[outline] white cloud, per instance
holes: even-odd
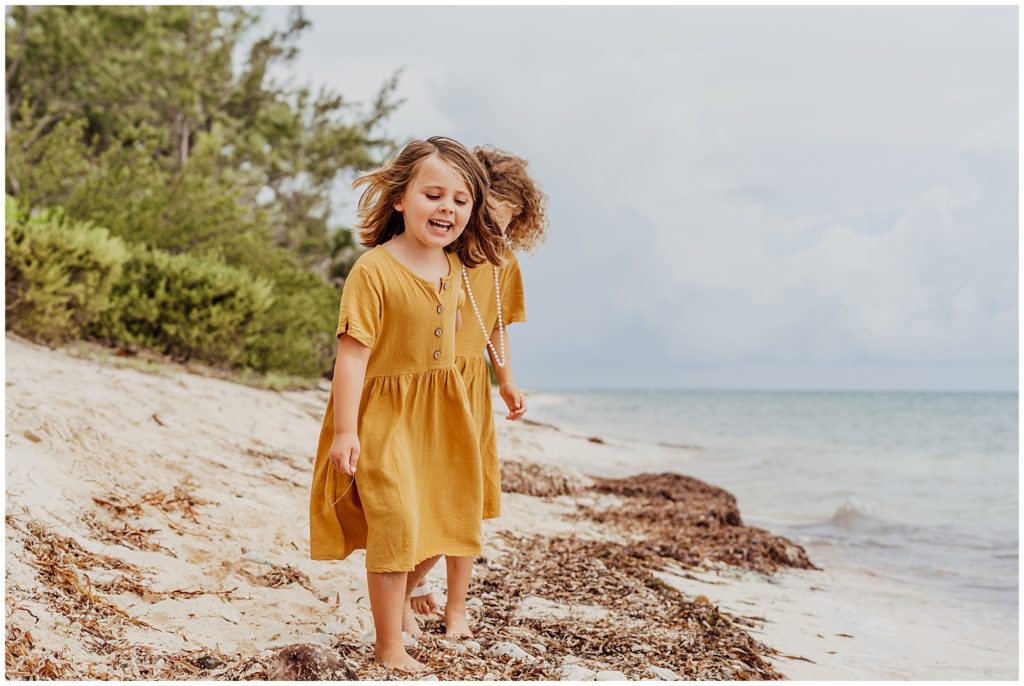
[[[395,68],[405,66],[400,93],[408,100],[388,127],[396,137],[449,134],[468,144],[492,143],[523,155],[552,198],[549,244],[524,261],[531,322],[516,333],[517,368],[527,386],[677,385],[777,385],[798,377],[810,385],[847,387],[853,378],[868,384],[874,367],[879,388],[891,379],[935,379],[935,387],[1015,387],[1017,356],[1017,57],[1016,8],[700,8],[413,8],[311,8],[314,32],[303,44],[302,69],[351,97],[367,99]]]

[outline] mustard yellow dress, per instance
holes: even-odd
[[[310,497],[310,540],[312,560],[344,559],[355,549],[366,548],[366,569],[370,572],[410,572],[420,561],[436,555],[471,556],[479,555],[483,489],[476,429],[463,379],[455,367],[455,316],[464,298],[459,258],[448,252],[450,270],[441,287],[417,276],[380,245],[361,255],[353,267],[343,289],[337,335],[348,334],[370,349],[358,417],[360,450],[354,485],[346,492],[352,478],[332,468],[327,458],[334,434],[334,396],[329,398],[319,440]]]
[[[483,519],[500,517],[501,499],[500,470],[496,443],[490,381],[486,357],[486,347],[490,334],[498,325],[498,315],[494,269],[491,264],[485,263],[467,271],[469,286],[483,322],[483,328],[468,296],[461,310],[461,327],[456,335],[456,366],[464,379],[478,438],[483,479]],[[502,323],[526,322],[525,303],[521,270],[514,254],[506,251],[502,266],[498,268],[498,279],[501,295]]]

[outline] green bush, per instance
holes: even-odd
[[[273,306],[264,311],[258,319],[259,335],[251,339],[246,351],[246,365],[263,372],[275,370],[301,376],[318,376],[331,368],[337,343],[334,333],[336,327],[340,297],[337,288],[326,283],[318,274],[297,269],[279,271],[268,278],[273,279],[275,299]]]
[[[304,268],[295,255],[286,249],[272,247],[252,234],[244,234],[213,252],[232,265],[242,265],[255,275],[266,279],[273,284],[274,302],[258,319],[259,335],[251,340],[246,352],[245,365],[260,372],[277,371],[292,375],[317,376],[332,368],[337,342],[333,335],[337,321],[340,291],[317,273]]]
[[[8,196],[6,203],[6,287],[8,328],[37,340],[58,341],[87,337],[108,343],[135,345],[183,359],[303,376],[317,376],[332,366],[335,342],[333,335],[340,293],[317,274],[303,269],[289,251],[264,247],[252,237],[241,237],[230,252],[172,254],[136,243],[129,243],[87,223],[70,222],[61,209],[44,210],[32,216]],[[245,268],[226,264],[226,260],[252,263]]]
[[[240,364],[244,362],[243,350],[257,334],[257,321],[272,304],[272,288],[266,280],[255,278],[245,270],[228,266],[213,258],[189,255],[174,255],[140,246],[133,246],[131,260],[126,264],[122,278],[113,289],[110,309],[103,313],[92,332],[97,337],[108,341],[134,344],[161,352],[180,360],[195,359],[217,364]]]
[[[130,253],[123,242],[106,231],[86,223],[69,223],[61,210],[51,210],[32,216],[21,210],[14,199],[7,197],[5,211],[5,269],[6,325],[8,329],[37,340],[53,342],[81,337],[89,325],[112,306],[110,295],[130,257]]]

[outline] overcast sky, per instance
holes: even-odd
[[[529,323],[512,326],[514,368],[521,385],[534,389],[670,388],[1016,390],[1018,353],[1017,8],[891,7],[646,7],[307,7],[311,26],[291,71],[298,79],[331,87],[350,99],[366,102],[393,71],[404,68],[398,92],[406,101],[385,127],[397,140],[448,134],[469,146],[490,143],[525,157],[550,199],[550,239],[532,255],[522,257]],[[339,191],[339,223],[354,222],[351,195]],[[287,9],[264,8],[267,24],[282,25]]]

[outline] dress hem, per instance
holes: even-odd
[[[384,567],[372,569],[366,567],[366,572],[381,573],[398,573],[414,571],[415,567],[425,560],[430,558],[443,556],[448,557],[478,557],[482,552],[482,546],[477,546],[474,551],[444,552],[445,551],[432,552],[422,557],[410,568],[406,569],[386,568]],[[365,548],[356,548],[342,556],[336,556],[328,554],[317,556],[311,555],[309,559],[317,561],[339,561],[347,559],[355,550],[365,550]]]

